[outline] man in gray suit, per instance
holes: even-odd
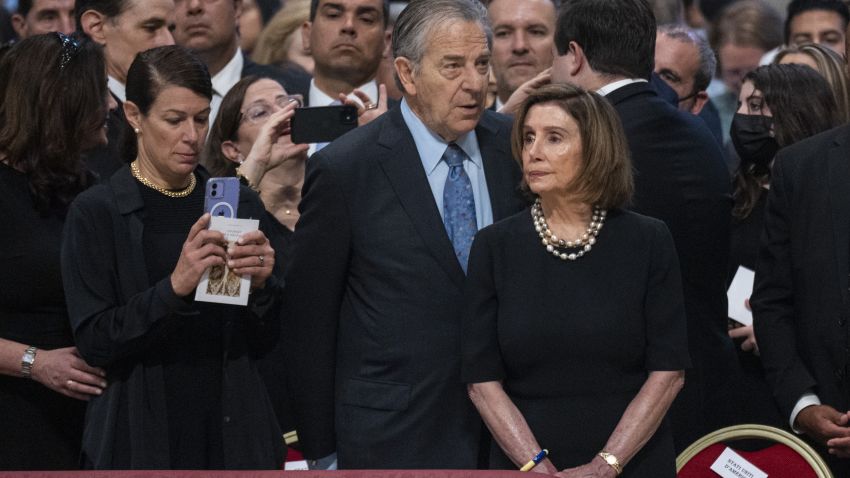
[[[299,436],[308,460],[338,456],[339,468],[475,468],[479,454],[480,421],[460,380],[460,332],[466,260],[474,231],[524,208],[518,189],[520,174],[509,149],[510,119],[484,109],[490,58],[490,32],[485,8],[476,0],[413,0],[395,24],[393,51],[397,79],[404,92],[403,103],[372,122],[345,135],[311,157],[308,164],[301,205],[301,217],[294,235],[285,293],[287,333]]]

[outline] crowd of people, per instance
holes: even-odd
[[[314,469],[519,469],[565,477],[675,477],[675,455],[710,431],[736,424],[761,423],[798,433],[824,455],[837,477],[850,473],[850,88],[845,58],[850,12],[842,0],[791,0],[784,15],[763,0],[409,0],[16,0],[9,10],[0,57],[0,273],[0,469],[282,469],[288,435]],[[211,177],[239,180],[238,218],[257,220],[258,228],[229,242],[204,210],[205,186]],[[356,111],[354,129],[329,142],[293,142],[292,123],[300,108],[336,105]],[[247,306],[194,300],[210,268],[251,283]],[[742,267],[755,272],[746,298],[726,293]],[[730,302],[751,312],[753,322],[730,316]]]

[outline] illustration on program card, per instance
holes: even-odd
[[[727,291],[728,305],[728,317],[746,326],[751,326],[753,322],[753,318],[751,310],[747,308],[746,304],[753,292],[754,280],[754,271],[740,265]]]
[[[235,274],[226,264],[208,268],[204,273],[196,290],[195,300],[199,301],[221,303],[235,305],[247,305],[250,289],[250,276],[242,276]],[[210,230],[216,230],[222,232],[229,246],[233,245],[241,235],[258,229],[259,221],[254,219],[242,219],[214,216],[211,217]]]

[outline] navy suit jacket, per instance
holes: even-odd
[[[301,203],[301,217],[294,235],[286,276],[285,307],[286,335],[299,436],[307,458],[318,458],[337,450],[340,468],[475,468],[479,452],[480,420],[459,377],[463,273],[447,235],[414,142],[398,107],[372,122],[345,135],[309,158]],[[527,204],[518,191],[520,173],[509,148],[510,118],[486,110],[476,129],[495,221],[520,211]]]
[[[688,325],[689,345],[693,366],[687,373],[685,384],[670,413],[677,449],[681,450],[706,433],[735,422],[734,396],[728,385],[739,373],[733,344],[727,333],[726,271],[728,259],[732,200],[728,176],[720,147],[701,119],[677,109],[659,97],[648,83],[633,83],[620,88],[607,95],[620,116],[630,148],[635,175],[635,191],[633,208],[636,212],[663,220],[673,236],[681,265]]]

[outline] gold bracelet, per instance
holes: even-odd
[[[616,456],[603,450],[597,454],[610,466],[615,470],[617,476],[621,475],[623,470],[621,465],[618,460]]]
[[[258,186],[253,185],[246,175],[240,171],[241,165],[235,168],[235,175],[242,181],[251,189],[259,194],[260,190]]]

